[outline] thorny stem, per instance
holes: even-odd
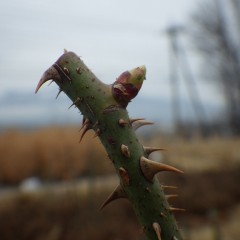
[[[102,83],[88,68],[77,55],[72,52],[66,52],[45,72],[38,85],[35,92],[47,81],[51,79],[55,81],[59,87],[61,91],[65,92],[79,110],[84,115],[81,140],[88,129],[94,129],[95,135],[99,137],[107,152],[110,159],[114,165],[120,180],[119,184],[110,196],[102,205],[101,209],[114,200],[120,198],[126,198],[131,202],[136,214],[143,229],[147,236],[151,240],[181,240],[182,238],[173,215],[173,211],[181,211],[184,209],[174,208],[170,206],[164,193],[164,186],[161,185],[155,175],[159,172],[164,171],[170,171],[180,173],[183,172],[171,166],[155,162],[148,159],[149,155],[155,151],[164,150],[162,149],[142,146],[135,133],[136,129],[144,125],[153,123],[140,119],[133,119],[129,118],[126,108],[128,104],[138,93],[141,87],[146,74],[146,69],[144,66],[122,73],[113,84],[109,85]]]

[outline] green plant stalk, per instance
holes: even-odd
[[[137,137],[134,131],[140,126],[151,123],[141,119],[130,119],[126,108],[128,104],[137,94],[140,89],[145,78],[146,70],[144,66],[127,71],[120,75],[114,83],[110,85],[104,84],[94,75],[77,55],[72,52],[66,52],[58,59],[56,63],[45,72],[38,85],[36,91],[47,81],[51,79],[55,81],[59,87],[60,91],[64,91],[84,116],[83,121],[81,140],[85,133],[91,129],[95,131],[95,135],[99,137],[107,152],[110,159],[114,165],[120,180],[120,183],[101,208],[105,207],[110,202],[119,198],[127,198],[132,204],[141,225],[149,240],[180,240],[182,238],[173,215],[173,211],[178,211],[183,209],[174,208],[170,206],[164,193],[163,188],[154,174],[163,171],[169,171],[182,172],[170,166],[154,162],[148,159],[150,153],[161,149],[142,146]]]

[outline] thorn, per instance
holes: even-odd
[[[52,81],[47,85],[50,86],[54,81],[55,80],[50,80]]]
[[[64,47],[64,54],[66,54],[68,52]]]
[[[176,194],[168,194],[170,195],[165,195],[166,199],[169,200],[169,199],[178,197],[178,195]]]
[[[146,120],[143,118],[137,118],[133,119],[130,119],[130,123],[131,125],[135,122],[141,120]]]
[[[79,131],[81,131],[84,127],[90,123],[90,120],[88,119],[84,116],[83,118],[82,125]]]
[[[146,192],[150,193],[151,191],[147,186],[145,189]]]
[[[91,129],[88,124],[87,126],[86,124],[85,128],[84,128],[80,138],[79,143],[81,142],[83,138],[87,131]]]
[[[81,74],[81,69],[82,68],[78,67],[77,66],[76,71],[78,74]]]
[[[131,157],[130,156],[130,152],[128,146],[127,146],[123,144],[121,146],[121,153],[127,158]]]
[[[56,97],[56,100],[62,91],[60,88],[59,91]]]
[[[118,185],[115,189],[105,201],[101,206],[99,210],[101,210],[107,205],[111,202],[118,199],[123,198],[127,198],[127,195],[126,194],[120,185]]]
[[[119,119],[118,124],[122,127],[123,127],[129,124],[129,121],[127,121],[123,119]]]
[[[161,240],[161,230],[160,225],[156,222],[154,222],[153,225],[152,225],[155,232],[157,236],[158,240]]]
[[[60,67],[56,62],[53,66],[57,69],[57,71],[61,72],[68,80],[71,84],[72,82],[72,81],[70,77],[69,76],[69,70],[65,67],[62,69],[61,65]]]
[[[63,66],[63,71],[68,75],[69,75],[69,71],[68,68],[64,67]]]
[[[86,120],[86,117],[84,116],[83,115],[82,124],[83,125]]]
[[[177,187],[176,186],[162,185],[160,186],[164,189],[177,189]]]
[[[187,211],[185,209],[179,208],[170,207],[169,210],[169,211],[173,212],[180,211]]]
[[[162,212],[160,212],[160,216],[162,217],[166,217],[164,218],[168,217]]]
[[[124,185],[129,186],[129,176],[126,170],[122,167],[120,167],[119,170],[119,174]]]
[[[143,146],[144,152],[148,155],[149,155],[153,152],[158,151],[167,151],[167,150],[163,148],[159,148],[147,147]]]
[[[76,104],[74,103],[76,102],[74,102],[67,108],[69,109]]]
[[[60,79],[60,75],[59,74],[55,68],[56,67],[51,66],[50,68],[45,71],[38,84],[36,88],[35,93],[37,93],[40,88],[43,84],[49,80],[58,80]]]
[[[141,127],[145,125],[151,125],[155,123],[149,121],[143,120],[137,120],[139,121],[135,121],[132,125],[132,127],[135,131],[136,130]]]
[[[100,135],[101,131],[102,130],[98,129],[95,131],[95,133],[93,137],[94,138],[98,137]]]
[[[81,101],[79,97],[77,97],[77,98],[71,105],[68,109],[69,109],[76,104]]]
[[[140,163],[141,169],[143,173],[147,180],[151,181],[152,182],[155,175],[156,174],[159,172],[164,171],[171,171],[179,173],[183,173],[182,171],[178,169],[168,165],[156,162],[148,159],[143,156],[142,156],[140,160]]]
[[[94,129],[99,123],[97,120],[92,127]]]

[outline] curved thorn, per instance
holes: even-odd
[[[145,118],[137,118],[133,119],[130,119],[130,124],[132,124],[137,121],[141,120],[145,120]]]
[[[90,123],[90,120],[84,116],[83,118],[82,125],[79,131],[81,131],[84,127]]]
[[[168,150],[163,148],[159,148],[147,147],[143,146],[144,152],[148,155],[149,155],[153,152],[158,151],[166,151]]]
[[[68,108],[68,110],[73,106],[75,105],[75,102],[73,102]]]
[[[120,185],[118,185],[115,189],[105,201],[101,206],[99,210],[101,210],[107,205],[111,202],[118,199],[123,198],[127,198],[127,195],[126,194]]]
[[[174,167],[168,165],[153,161],[148,159],[143,156],[142,156],[140,160],[140,163],[141,169],[143,173],[146,178],[147,179],[152,182],[153,179],[156,173],[163,171],[170,171],[179,173],[183,173],[182,171]]]
[[[86,124],[86,126],[83,131],[80,138],[79,143],[81,142],[87,131],[91,129],[88,124],[87,126]]]
[[[155,124],[153,122],[144,120],[139,120],[137,121],[132,124],[132,128],[135,130],[136,130],[141,127],[145,125],[150,125]]]
[[[56,97],[56,100],[62,91],[60,88],[59,91]]]
[[[52,80],[50,79],[55,80],[60,79],[60,76],[56,69],[52,66],[47,70],[45,71],[38,84],[36,88],[35,93],[37,93],[40,88],[43,84],[49,80]]]
[[[153,225],[152,225],[155,232],[157,236],[158,240],[161,240],[161,230],[160,225],[156,222],[154,222]]]
[[[73,106],[77,104],[77,103],[81,101],[79,97],[77,97],[77,99],[72,103],[68,109],[69,109]]]

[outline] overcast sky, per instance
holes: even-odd
[[[63,52],[64,48],[80,55],[84,61],[100,79],[107,83],[112,83],[121,72],[144,64],[147,68],[147,79],[141,92],[142,95],[156,97],[169,97],[169,62],[167,37],[163,34],[165,28],[173,24],[187,24],[190,15],[197,5],[196,1],[188,0],[106,0],[102,1],[96,0],[71,0],[67,1],[59,0],[0,0],[0,9],[1,52],[0,63],[0,96],[10,91],[34,91],[35,87],[43,72],[54,63]],[[209,97],[215,95],[209,93]]]

